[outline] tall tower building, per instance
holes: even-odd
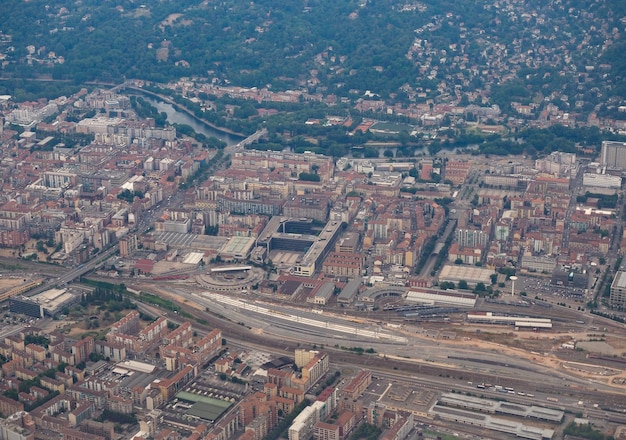
[[[603,141],[601,150],[600,161],[601,165],[608,168],[619,169],[626,172],[626,142],[607,141]]]

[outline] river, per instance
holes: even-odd
[[[229,146],[237,144],[243,138],[220,131],[197,120],[188,114],[184,112],[177,110],[174,106],[170,104],[146,95],[141,95],[141,97],[159,110],[157,111],[166,113],[169,124],[183,124],[188,125],[194,129],[197,133],[201,133],[208,137],[214,137],[226,142]],[[442,154],[457,154],[459,150],[468,149],[477,149],[478,145],[473,145],[465,147],[446,150],[442,150]],[[398,147],[394,146],[379,146],[379,157],[383,157],[384,150],[389,149],[396,155]],[[414,150],[414,157],[424,155],[429,156],[428,149],[424,147]]]
[[[158,111],[166,113],[168,122],[171,124],[184,124],[193,128],[197,133],[201,133],[208,137],[214,137],[226,142],[228,146],[236,144],[242,140],[242,138],[215,129],[197,120],[191,116],[174,108],[171,104],[142,95],[142,98],[158,109]]]

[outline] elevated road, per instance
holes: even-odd
[[[44,284],[26,293],[26,296],[33,296],[49,289],[57,287],[61,287],[73,281],[101,265],[111,256],[117,252],[119,248],[119,244],[116,244],[93,257],[89,262],[85,263],[70,271],[53,281]]]

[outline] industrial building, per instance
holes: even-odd
[[[1,293],[0,294],[0,302],[4,301],[7,299],[21,295],[36,287],[37,287],[44,283],[42,278],[37,278],[39,279],[32,280],[25,283],[12,288]]]
[[[257,245],[266,247],[268,253],[274,249],[294,250],[301,251],[311,245],[317,238],[314,234],[314,228],[312,220],[308,219],[295,219],[279,216],[273,216],[257,239]]]
[[[430,414],[441,419],[477,426],[496,431],[512,434],[518,437],[534,440],[542,440],[551,439],[554,435],[554,429],[535,426],[496,416],[490,414],[501,414],[509,417],[513,416],[522,417],[526,420],[533,418],[538,420],[556,423],[560,423],[564,416],[563,411],[533,406],[529,406],[500,401],[499,402],[457,394],[445,393],[430,410]]]
[[[476,295],[469,293],[463,293],[455,291],[440,290],[423,288],[424,289],[416,289],[408,291],[405,298],[406,301],[416,303],[428,305],[445,306],[467,307],[471,308],[475,306],[476,300]]]
[[[319,288],[314,289],[313,296],[308,298],[307,301],[313,303],[317,305],[327,305],[330,301],[334,294],[335,284],[328,282],[320,285]]]
[[[293,268],[293,273],[296,275],[307,276],[309,277],[314,275],[321,267],[322,262],[330,249],[334,246],[334,242],[337,238],[341,230],[341,223],[336,221],[330,221],[320,234],[317,241],[311,245],[300,261],[299,260]]]
[[[521,268],[530,271],[548,273],[552,273],[556,266],[556,259],[551,257],[545,256],[541,256],[523,255],[521,263]]]
[[[551,319],[530,317],[498,315],[491,312],[476,312],[467,314],[467,321],[472,322],[486,324],[513,325],[518,328],[548,329],[552,329],[552,324]]]
[[[462,280],[466,281],[469,286],[474,286],[479,283],[482,283],[486,285],[490,285],[490,276],[495,272],[492,270],[474,266],[450,265],[445,265],[441,271],[439,278],[439,282],[450,282],[457,283]]]
[[[362,284],[362,279],[359,277],[353,279],[349,282],[346,285],[342,290],[338,296],[337,301],[340,305],[341,304],[347,305],[352,303],[358,293],[360,288]]]
[[[515,421],[493,416],[441,405],[437,404],[431,409],[430,413],[434,416],[436,416],[443,420],[447,420],[481,427],[499,432],[503,432],[516,435],[517,437],[534,440],[544,440],[551,439],[554,435],[554,430],[541,428],[527,425]]]
[[[444,393],[439,400],[439,403],[464,409],[493,414],[502,414],[527,418],[531,418],[556,423],[560,423],[565,415],[563,411],[533,405],[529,406],[520,404],[515,404],[508,402],[499,400],[499,401],[452,393]]]
[[[68,292],[68,289],[50,289],[32,297],[15,297],[11,299],[9,307],[12,312],[24,314],[33,317],[41,318],[46,315],[53,316],[65,307],[69,306],[81,300],[80,297]]]
[[[232,261],[237,260],[239,261],[247,259],[250,254],[252,249],[255,245],[255,238],[251,237],[246,237],[232,236],[228,241],[219,251],[219,256],[225,261]]]
[[[622,181],[621,177],[605,174],[588,173],[584,173],[583,178],[583,186],[587,188],[595,188],[610,189],[617,190],[621,188]]]
[[[44,313],[43,306],[40,304],[27,297],[22,296],[11,298],[9,302],[9,311],[13,313],[17,313],[36,318],[40,318],[44,317]]]
[[[297,260],[292,269],[293,274],[310,277],[320,270],[322,262],[330,250],[334,248],[334,244],[341,231],[342,223],[337,221],[329,221],[317,235],[313,235],[318,229],[311,219],[294,219],[286,217],[274,216],[269,222],[256,241],[257,246],[265,246],[268,253],[274,249],[278,249],[296,252],[304,252],[303,256]]]

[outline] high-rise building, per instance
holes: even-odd
[[[611,285],[610,290],[610,294],[609,303],[612,308],[624,309],[626,306],[626,272],[622,271],[618,271]]]
[[[128,257],[132,255],[136,251],[138,247],[138,240],[136,234],[131,234],[121,238],[119,241],[119,252],[121,257]]]
[[[469,247],[473,248],[478,247],[486,247],[489,241],[489,234],[481,230],[457,229],[455,233],[455,237],[460,247]]]
[[[75,358],[75,361],[77,364],[89,360],[89,356],[94,350],[95,346],[93,337],[89,336],[75,342],[71,347],[71,351]]]
[[[626,142],[607,141],[603,141],[602,144],[600,160],[601,165],[610,168],[619,169],[626,172]]]

